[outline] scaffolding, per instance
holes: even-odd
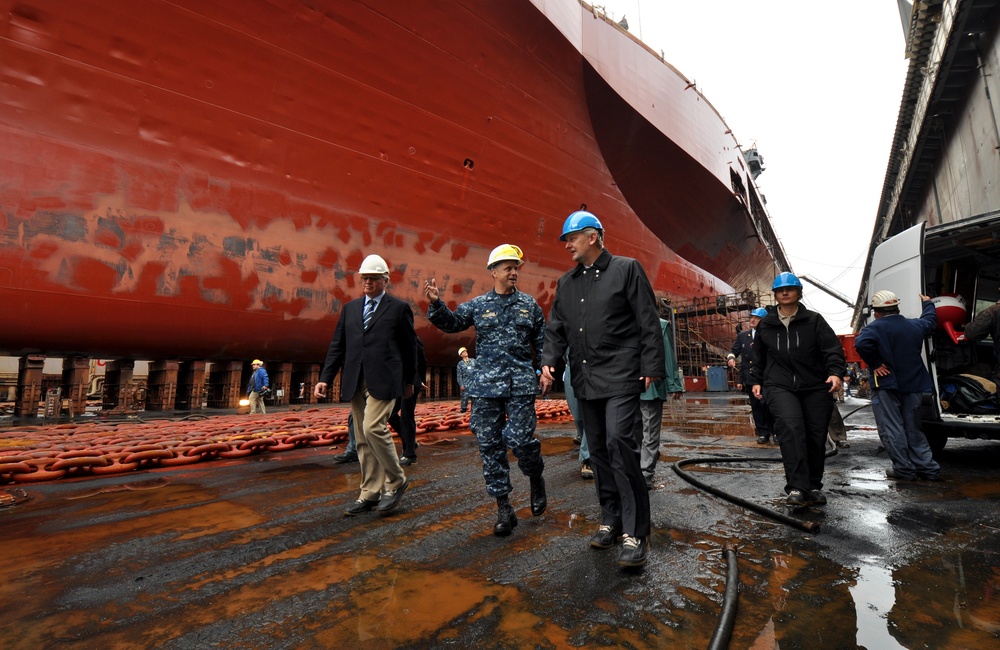
[[[751,311],[761,305],[759,293],[748,289],[737,293],[697,298],[692,302],[671,306],[673,311],[678,364],[685,376],[706,376],[706,367],[724,365],[737,333],[737,327],[745,327]]]

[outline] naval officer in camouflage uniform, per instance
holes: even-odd
[[[473,399],[470,426],[478,440],[487,492],[497,500],[499,516],[493,530],[496,536],[508,536],[518,522],[508,496],[512,489],[507,450],[512,449],[522,473],[529,477],[531,489],[530,499],[532,515],[539,516],[547,506],[540,443],[535,436],[536,418],[534,403],[537,390],[535,359],[540,359],[545,332],[545,322],[542,310],[531,296],[516,290],[518,270],[523,262],[523,252],[516,246],[504,244],[491,251],[487,266],[494,280],[494,289],[458,306],[454,313],[440,299],[440,293],[433,279],[425,283],[424,292],[430,301],[428,315],[429,321],[445,332],[454,333],[476,326],[477,371],[469,377],[466,393]]]

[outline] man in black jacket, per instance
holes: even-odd
[[[641,265],[634,259],[612,255],[604,247],[604,228],[591,212],[576,211],[566,219],[561,237],[578,265],[559,279],[543,347],[541,384],[544,393],[552,386],[556,366],[568,349],[571,380],[586,424],[585,428],[602,514],[602,525],[590,541],[592,548],[609,549],[619,535],[625,534],[619,564],[628,567],[642,566],[647,560],[650,529],[649,496],[641,469],[640,450],[632,429],[639,410],[639,396],[654,380],[663,377],[665,364],[661,330],[654,292]]]
[[[390,511],[397,506],[408,485],[387,426],[387,420],[398,398],[412,396],[416,368],[415,335],[412,310],[408,304],[389,295],[386,290],[389,274],[388,266],[379,255],[368,255],[360,267],[364,297],[349,301],[343,306],[320,378],[313,392],[318,397],[325,397],[327,386],[342,368],[340,401],[350,400],[362,474],[360,498],[344,513],[350,517],[377,508],[380,513]]]
[[[751,352],[756,334],[756,329],[761,320],[767,313],[765,308],[756,308],[751,314],[749,321],[750,328],[739,332],[727,358],[727,363],[730,368],[736,368],[736,358],[740,359],[739,378],[737,389],[743,391],[748,395],[756,431],[758,444],[767,444],[773,432],[773,420],[764,399],[759,399],[753,394],[750,380],[751,360]]]

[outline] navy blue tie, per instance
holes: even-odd
[[[363,318],[363,327],[366,331],[370,323],[375,309],[376,301],[371,298],[367,303],[365,312]]]

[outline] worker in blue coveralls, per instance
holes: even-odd
[[[517,518],[508,496],[512,490],[507,452],[510,447],[518,461],[519,469],[530,479],[530,505],[532,514],[539,517],[547,506],[540,441],[535,437],[536,422],[535,397],[537,391],[536,362],[540,361],[545,332],[545,322],[542,310],[533,298],[517,289],[518,271],[523,263],[523,253],[517,246],[502,243],[490,253],[487,264],[494,281],[494,288],[487,293],[461,304],[452,312],[440,298],[440,292],[434,279],[425,282],[424,293],[430,301],[428,315],[429,321],[445,332],[454,333],[476,326],[477,369],[471,375],[466,391],[473,400],[470,426],[478,440],[487,492],[497,500],[498,514],[493,534],[500,537],[510,535],[517,523]]]
[[[898,297],[892,291],[882,290],[874,293],[872,305],[875,318],[855,337],[855,349],[871,370],[873,384],[871,401],[879,436],[892,463],[892,469],[886,471],[887,478],[898,480],[938,480],[941,466],[933,459],[931,449],[920,424],[920,408],[924,393],[933,393],[933,382],[920,354],[928,337],[933,334],[937,323],[935,305],[927,295],[920,295],[922,310],[920,318],[908,319],[900,314]]]

